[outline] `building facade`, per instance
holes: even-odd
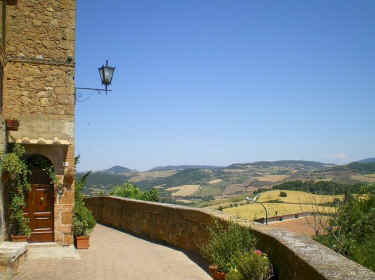
[[[1,0],[0,71],[1,75],[0,108],[1,131],[0,140],[0,152],[5,152],[8,143],[21,143],[26,147],[26,158],[42,157],[52,163],[57,181],[52,184],[36,174],[39,170],[32,170],[33,174],[31,178],[32,190],[28,197],[27,215],[30,219],[30,226],[32,230],[30,242],[54,241],[60,244],[67,245],[72,244],[72,218],[74,203],[74,134],[75,100],[74,75],[75,65],[75,0]],[[6,222],[4,218],[4,204],[6,207],[6,198],[0,202],[2,240],[7,239],[6,232]],[[4,186],[1,189],[4,194]]]

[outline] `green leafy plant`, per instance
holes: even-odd
[[[244,280],[242,276],[237,270],[233,269],[231,269],[226,275],[225,280]]]
[[[349,194],[346,195],[344,202],[339,207],[336,215],[331,216],[328,226],[323,230],[323,234],[317,236],[315,239],[338,252],[375,271],[375,193],[375,185],[370,185],[363,189],[364,193],[360,196],[354,197]]]
[[[250,230],[244,227],[242,227],[238,224],[231,221],[225,224],[222,222],[215,221],[212,227],[208,227],[209,233],[209,239],[206,245],[202,247],[202,255],[213,264],[217,265],[219,270],[226,273],[235,267],[235,259],[236,255],[242,252],[253,251],[256,240]]]
[[[85,185],[86,179],[90,174],[90,172],[86,172],[80,179],[75,182],[75,201],[73,221],[73,234],[76,236],[82,236],[89,235],[93,228],[95,227],[96,223],[95,219],[90,211],[86,206],[84,201],[84,197],[81,191],[82,187]]]
[[[110,191],[110,195],[122,197],[125,197],[135,199],[141,199],[142,197],[142,192],[135,186],[130,183],[125,183],[122,185],[116,186]]]
[[[159,201],[159,195],[157,190],[156,189],[152,189],[152,190],[147,191],[142,194],[142,198],[140,199],[147,201],[152,201],[156,202]]]
[[[139,188],[135,186],[130,183],[125,183],[123,185],[117,186],[116,186],[110,191],[110,195],[129,198],[148,201],[153,201],[155,202],[159,201],[159,196],[158,191],[154,189],[147,191],[143,193],[139,190]]]
[[[24,216],[25,198],[26,193],[30,191],[31,187],[28,180],[29,178],[30,172],[26,162],[23,158],[26,149],[21,144],[14,144],[9,147],[9,152],[4,154],[1,159],[1,172],[9,177],[6,183],[8,192],[8,221],[10,233],[16,235],[25,235],[29,237],[31,233],[31,229],[28,225],[29,220]]]
[[[270,262],[267,255],[258,250],[253,251],[243,252],[237,254],[235,258],[235,266],[239,274],[239,279],[248,280],[261,280],[268,279],[271,273]]]

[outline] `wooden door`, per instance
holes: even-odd
[[[39,172],[35,169],[33,169],[31,179],[31,191],[27,194],[26,199],[25,216],[30,220],[29,225],[31,229],[31,235],[28,242],[54,242],[54,222],[53,224],[54,217],[53,213],[54,197],[53,186],[49,182],[49,178]]]

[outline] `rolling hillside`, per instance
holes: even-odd
[[[267,161],[248,163],[237,163],[224,167],[195,165],[167,166],[154,168],[148,171],[142,172],[119,166],[115,166],[109,169],[92,173],[88,178],[85,190],[87,194],[95,192],[107,192],[115,186],[128,181],[137,186],[142,190],[157,188],[162,198],[173,203],[180,200],[184,203],[193,203],[197,201],[205,201],[215,199],[222,199],[234,197],[252,192],[258,189],[269,189],[278,184],[289,181],[328,181],[346,184],[354,184],[360,182],[375,182],[375,163],[362,163],[356,162],[340,166],[310,161],[300,161],[286,160],[284,161]],[[78,178],[83,174],[77,173]]]

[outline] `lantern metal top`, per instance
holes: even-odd
[[[108,86],[111,84],[113,76],[114,70],[115,72],[115,67],[109,66],[108,64],[108,60],[106,60],[106,64],[99,68],[98,69],[102,84],[105,86],[105,90],[107,91]]]

